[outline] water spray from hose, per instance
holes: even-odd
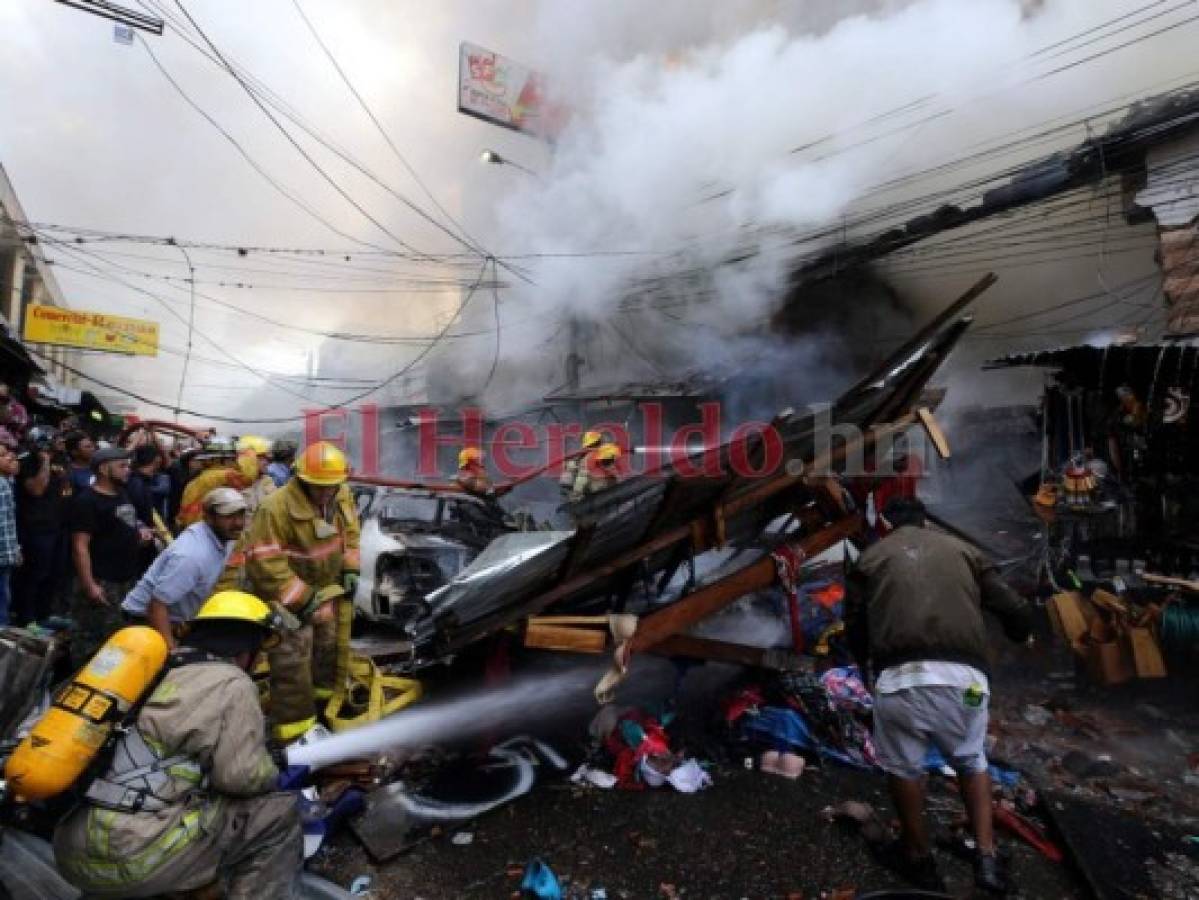
[[[592,703],[591,690],[598,676],[592,669],[574,669],[567,672],[527,678],[504,687],[470,694],[441,702],[432,702],[407,709],[372,724],[334,735],[309,745],[292,747],[287,750],[287,764],[307,766],[315,769],[397,748],[418,748],[467,738],[503,726],[510,731],[519,723],[547,720],[583,703]]]

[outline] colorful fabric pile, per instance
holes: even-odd
[[[764,687],[752,686],[740,689],[725,704],[725,720],[737,729],[742,738],[757,747],[780,752],[808,752],[861,768],[874,767],[877,763],[869,728],[869,717],[872,701],[856,667],[837,667],[819,675],[808,673],[782,673]]]

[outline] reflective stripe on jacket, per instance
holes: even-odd
[[[333,502],[335,507],[331,523],[323,520],[307,496],[299,479],[292,479],[286,486],[273,493],[263,502],[246,533],[245,544],[246,575],[253,593],[266,602],[278,602],[294,611],[303,609],[317,589],[341,582],[346,573],[359,571],[359,524],[350,489],[342,484]]]
[[[154,752],[162,757],[186,757],[192,764],[170,766],[155,793],[165,804],[159,811],[119,812],[82,803],[55,830],[54,841],[57,864],[72,883],[87,890],[112,892],[113,888],[142,881],[190,846],[223,812],[222,796],[254,797],[272,791],[279,774],[265,747],[265,725],[255,684],[241,668],[221,660],[184,665],[167,673],[138,716],[137,729]],[[197,791],[197,769],[207,777],[207,787]]]

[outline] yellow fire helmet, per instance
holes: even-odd
[[[320,441],[307,446],[299,456],[295,464],[296,475],[301,480],[316,486],[334,486],[344,483],[350,476],[350,467],[346,454],[332,443],[325,441]]]
[[[594,430],[589,430],[583,434],[581,441],[581,446],[586,449],[598,446],[602,441],[602,433]]]
[[[255,435],[246,435],[239,438],[236,445],[237,452],[253,451],[257,455],[262,456],[266,456],[270,454],[272,446],[271,441],[264,437]]]
[[[247,592],[228,590],[213,594],[201,607],[195,617],[195,621],[216,620],[228,620],[248,622],[269,629],[274,629],[278,623],[276,615],[267,604],[257,597]]]
[[[236,460],[236,467],[238,471],[247,484],[251,484],[256,481],[259,476],[259,458],[258,454],[251,450],[243,450],[238,453]]]
[[[460,469],[470,463],[481,463],[482,459],[482,453],[479,447],[469,446],[461,450],[458,455],[458,465]]]
[[[614,461],[620,458],[621,454],[620,448],[616,444],[608,443],[600,447],[596,452],[596,458],[600,461]]]

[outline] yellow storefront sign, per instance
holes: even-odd
[[[156,356],[158,350],[159,324],[152,321],[111,315],[103,313],[32,304],[26,308],[23,339],[31,343],[48,344],[137,355]]]

